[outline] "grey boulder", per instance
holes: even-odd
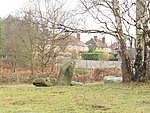
[[[105,76],[104,79],[104,83],[121,83],[123,79],[122,78],[122,77],[109,76]]]

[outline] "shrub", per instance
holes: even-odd
[[[99,60],[112,61],[116,61],[117,59],[116,58],[116,54],[112,53],[104,52],[100,52],[94,51],[92,52],[88,53],[90,52],[81,53],[81,56],[83,60]]]
[[[110,53],[109,61],[116,61],[117,59],[116,60],[116,55],[112,53]]]
[[[103,52],[94,52],[90,53],[82,53],[81,56],[83,60],[103,60]]]

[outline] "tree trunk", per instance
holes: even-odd
[[[123,80],[124,83],[131,82],[131,78],[132,72],[131,74],[130,60],[127,54],[126,46],[125,45],[124,40],[121,40],[120,42],[121,48],[121,52],[122,64],[121,66],[122,70],[122,74]]]
[[[41,56],[41,71],[43,74],[44,70],[44,66],[45,68],[44,61],[44,51],[42,49]]]
[[[56,61],[56,57],[52,57],[51,64],[51,72],[53,73],[54,72],[54,68]]]
[[[147,58],[147,62],[146,73],[149,80],[150,80],[150,30],[147,31],[148,36],[146,40],[146,44]]]
[[[34,66],[32,62],[31,64],[31,75],[35,74],[34,73]]]
[[[135,69],[135,73],[133,81],[139,82],[143,82],[147,81],[147,58],[148,60],[147,43],[146,38],[148,37],[147,34],[148,24],[147,22],[148,20],[146,6],[146,2],[142,0],[136,0],[136,26],[137,24],[136,28],[137,42],[136,52]]]
[[[150,79],[150,52],[148,53],[149,55],[147,56],[149,56],[147,60],[147,66],[146,73],[149,81]]]
[[[133,81],[139,81],[140,77],[141,75],[142,77],[143,66],[142,57],[143,59],[142,54],[142,52],[141,41],[136,41],[138,42],[137,45],[136,53],[135,66],[135,74],[133,78]]]
[[[12,62],[12,68],[14,74],[16,71],[16,60],[17,62],[16,57],[15,54]]]
[[[127,54],[125,39],[125,38],[122,27],[122,22],[120,10],[119,4],[119,0],[113,0],[113,5],[114,3],[113,7],[114,13],[116,24],[117,32],[118,40],[120,43],[121,53],[122,63],[121,67],[122,69],[122,73],[123,81],[124,83],[132,81],[131,80],[131,71],[130,64],[130,60]]]

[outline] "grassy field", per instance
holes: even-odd
[[[31,85],[0,86],[0,113],[150,113],[150,84],[142,84],[138,85],[134,84],[127,85],[119,84],[98,84],[94,85],[77,86],[65,87],[61,86],[45,87],[35,87]]]

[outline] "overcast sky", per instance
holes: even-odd
[[[20,9],[25,6],[25,2],[26,3],[30,0],[0,0],[0,17],[3,18],[7,17],[9,14],[13,14],[12,15]],[[99,37],[103,37],[99,34],[91,34],[93,35],[89,34],[81,34],[81,40],[84,42],[88,41],[90,38],[94,37],[94,35],[97,35]],[[75,7],[76,5],[77,0],[67,0],[69,1],[68,4],[71,8]],[[93,24],[92,21],[90,25],[90,22],[88,26],[93,27],[95,28],[96,26],[96,24]],[[110,43],[108,44],[113,43],[111,42],[115,39],[110,39],[110,37],[108,41],[106,38],[107,43]]]
[[[24,6],[23,5],[27,2],[29,1],[27,0],[0,0],[0,17],[4,18],[5,17],[10,14],[13,13],[20,8]]]

